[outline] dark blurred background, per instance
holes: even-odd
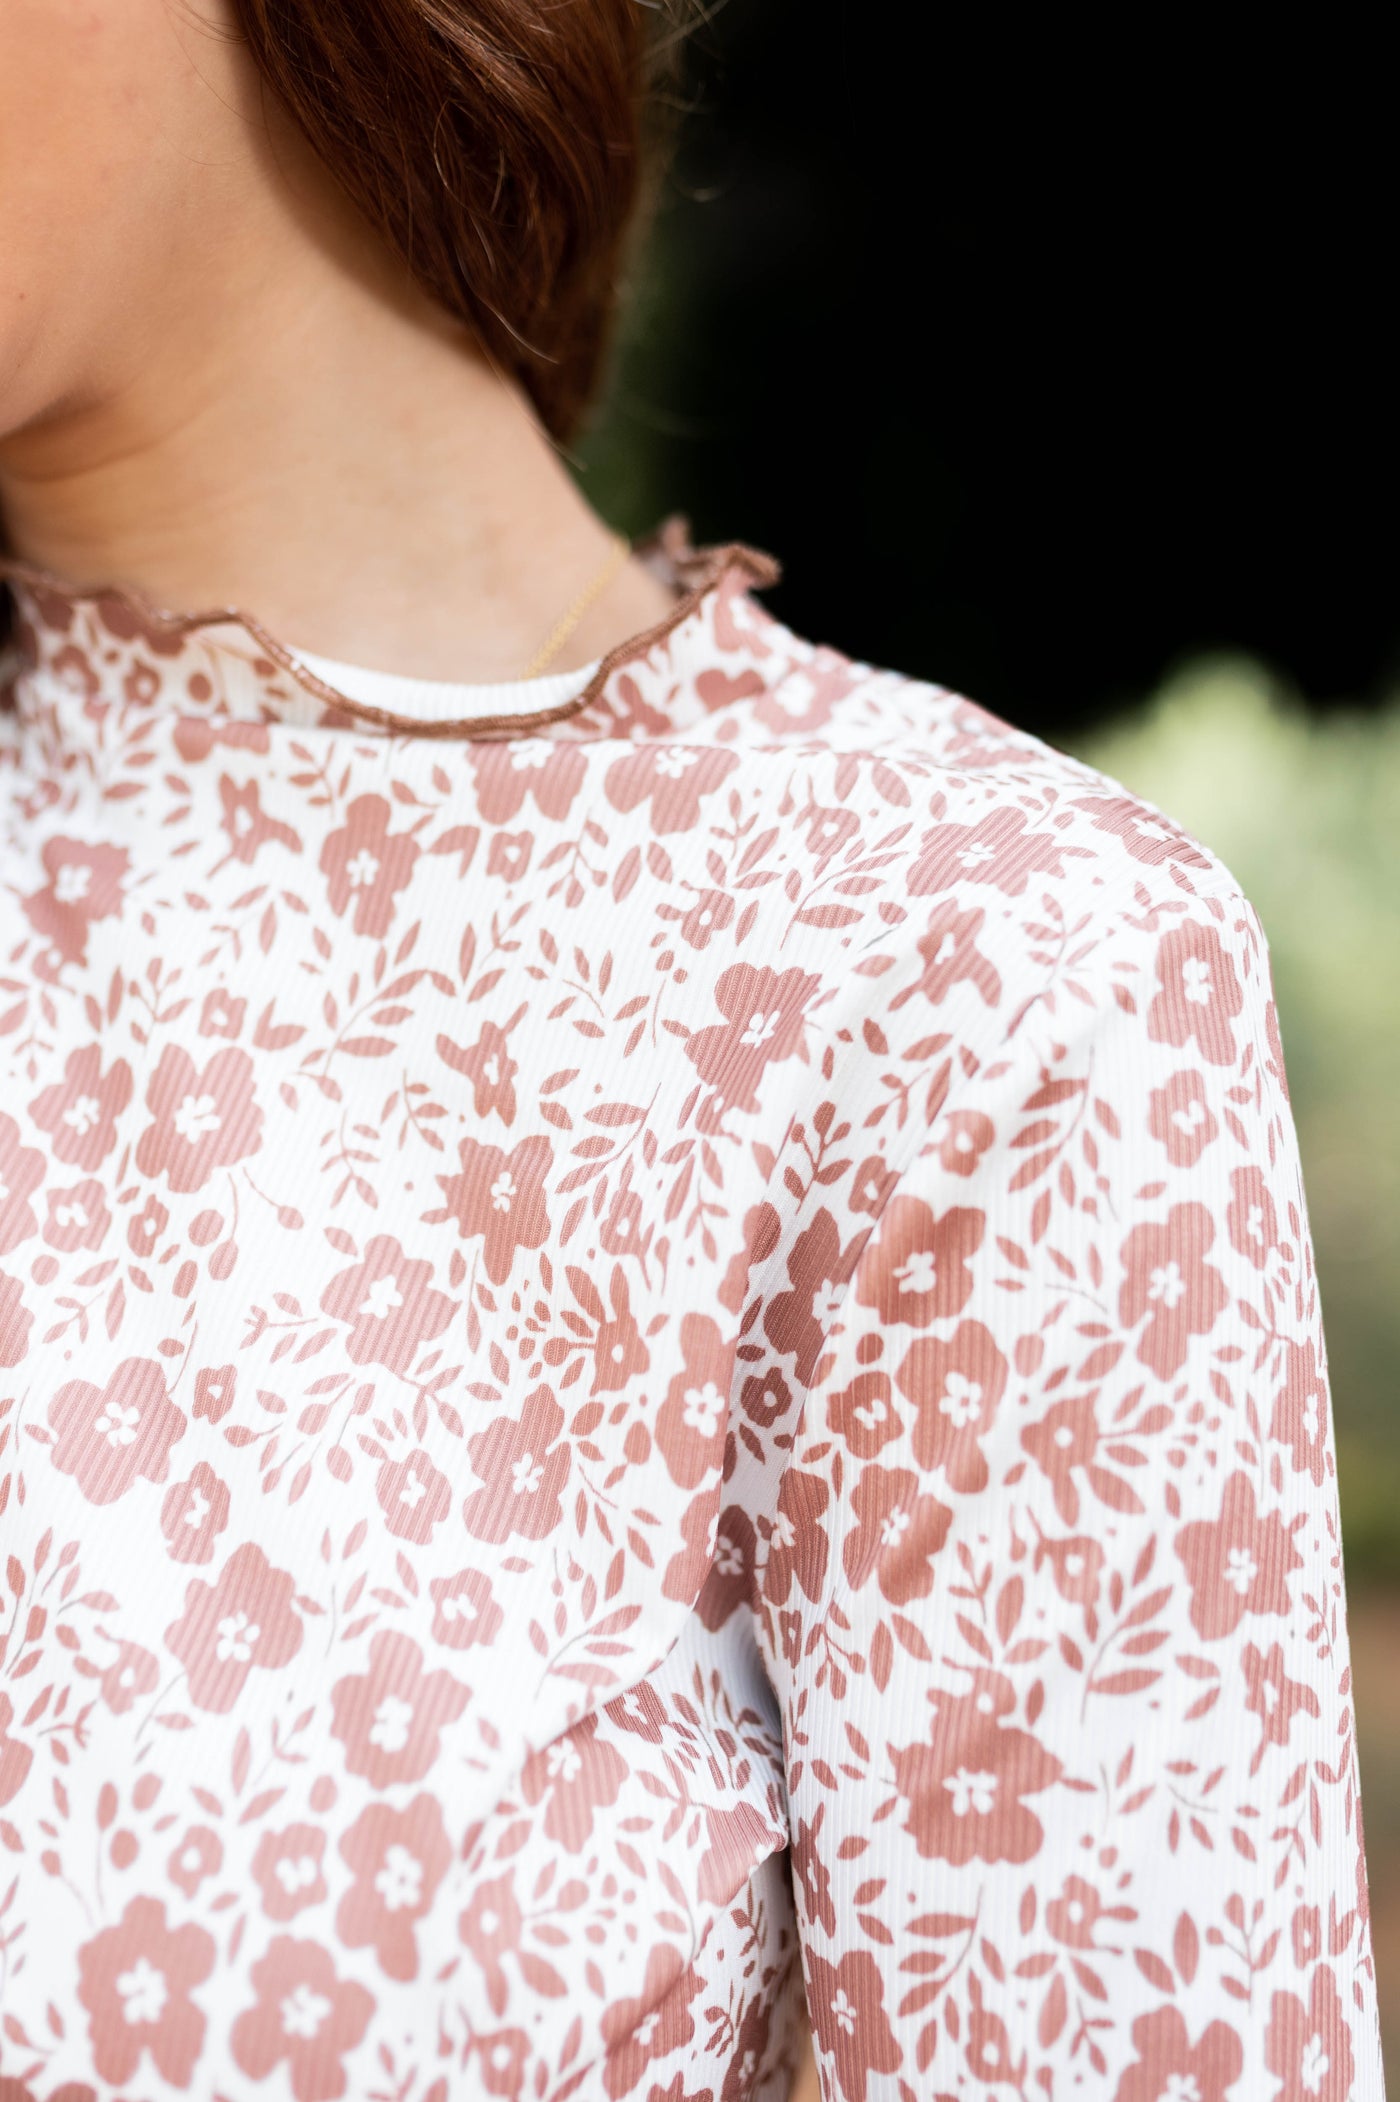
[[[636,279],[607,402],[575,465],[604,514],[635,534],[680,509],[700,540],[743,538],[779,556],[786,574],[766,602],[801,633],[957,689],[1100,766],[1176,816],[1222,856],[1257,903],[1270,941],[1321,1276],[1333,1383],[1376,1944],[1393,2077],[1400,2084],[1400,774],[1400,602],[1395,591],[1397,446],[1391,90],[1376,31],[1336,13],[1235,23],[1181,12],[1068,27],[1063,15],[856,6],[853,0],[729,0],[693,31],[677,115],[678,151]]]

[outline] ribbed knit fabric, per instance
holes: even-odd
[[[789,2089],[803,1984],[828,2102],[1007,2097],[1145,2102],[1378,2102],[1381,2095],[1323,1329],[1263,935],[1227,869],[1119,787],[951,694],[813,648],[767,617],[731,565],[569,719],[491,743],[358,724],[283,674],[237,625],[174,630],[120,600],[25,586],[0,733],[0,1569],[0,2098],[396,2102],[779,2102]]]

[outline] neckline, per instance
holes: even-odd
[[[544,674],[516,681],[468,682],[411,676],[333,659],[290,645],[302,666],[348,697],[428,720],[491,716],[510,711],[530,713],[568,699],[593,677],[601,660],[597,659],[580,669]]]

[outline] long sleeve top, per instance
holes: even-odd
[[[733,548],[672,561],[675,617],[607,657],[573,698],[480,719],[405,721],[308,674],[249,617],[172,621],[125,597],[20,578],[0,740],[0,2085],[4,2102],[286,2101],[782,2102],[806,2000],[826,2102],[1381,2102],[1324,1333],[1266,949],[1254,911],[1222,864],[1118,785],[956,696],[799,640],[760,608],[761,561]]]

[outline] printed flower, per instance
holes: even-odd
[[[167,1927],[164,1903],[142,1896],[129,1900],[119,1924],[103,1930],[79,1948],[79,2000],[87,2011],[94,2070],[103,2081],[121,2086],[130,2080],[147,2051],[160,2077],[175,2087],[188,2088],[204,2042],[206,2022],[190,1995],[212,1972],[217,1948],[212,1937],[200,1926]]]
[[[414,1641],[396,1632],[379,1632],[372,1638],[368,1673],[341,1678],[333,1685],[331,1734],[344,1744],[347,1771],[366,1776],[376,1791],[398,1783],[421,1781],[439,1756],[441,1729],[461,1715],[468,1698],[467,1689],[445,1672],[423,1672],[421,1651]]]
[[[982,1156],[995,1138],[995,1127],[991,1119],[981,1112],[953,1109],[940,1118],[932,1135],[940,1163],[946,1172],[968,1177],[975,1172]]]
[[[502,1963],[503,1956],[516,1954],[521,1944],[523,1920],[513,1887],[513,1870],[507,1869],[503,1875],[479,1883],[458,1922],[459,1936],[483,1974],[489,2004],[498,2018],[506,2011],[509,1987]]]
[[[1184,1567],[1192,1591],[1190,1618],[1198,1634],[1208,1641],[1231,1635],[1245,1614],[1289,1614],[1288,1576],[1303,1565],[1289,1527],[1277,1512],[1262,1518],[1258,1513],[1253,1482],[1247,1474],[1237,1470],[1225,1484],[1219,1519],[1188,1523],[1176,1535],[1175,1550]]]
[[[202,1036],[218,1036],[228,1039],[235,1039],[240,1032],[246,1007],[246,999],[234,997],[222,986],[207,991],[202,1004],[198,1033]]]
[[[661,1590],[664,1597],[692,1605],[705,1583],[712,1567],[718,1526],[721,1480],[718,1469],[703,1491],[690,1497],[684,1505],[681,1528],[681,1545],[667,1563],[662,1578]]]
[[[176,718],[173,731],[173,742],[182,760],[189,764],[197,764],[206,759],[216,746],[222,745],[232,750],[245,750],[263,754],[269,750],[269,733],[266,723],[227,719],[210,720],[184,713]],[[194,692],[195,681],[191,681],[191,692]]]
[[[34,1316],[24,1304],[21,1283],[6,1273],[0,1272],[0,1366],[11,1367],[18,1365],[27,1353],[28,1339]]]
[[[615,809],[627,814],[649,799],[652,830],[657,835],[669,835],[692,830],[699,823],[701,798],[712,793],[740,763],[734,752],[698,745],[645,743],[609,767],[604,779],[604,792]]]
[[[1046,1905],[1046,1926],[1052,1937],[1065,1946],[1081,1950],[1094,1948],[1093,1930],[1104,1909],[1098,1891],[1081,1877],[1073,1875],[1066,1878],[1059,1897]],[[1128,1908],[1117,1908],[1114,1916],[1123,1916]]]
[[[23,1785],[32,1764],[33,1754],[30,1747],[8,1735],[9,1726],[14,1719],[14,1708],[7,1694],[0,1693],[0,1806],[7,1804],[16,1796]]]
[[[776,1365],[768,1364],[761,1375],[745,1379],[741,1385],[740,1404],[744,1415],[761,1428],[769,1428],[790,1413],[793,1402],[792,1392],[782,1372]]]
[[[468,1460],[483,1486],[467,1497],[462,1514],[468,1530],[481,1542],[499,1545],[514,1533],[529,1539],[545,1539],[561,1522],[560,1498],[569,1476],[571,1457],[568,1442],[560,1443],[564,1416],[548,1386],[541,1386],[527,1400],[519,1421],[501,1418],[467,1440]]]
[[[1002,995],[1002,983],[996,968],[975,944],[986,917],[981,908],[962,913],[951,898],[933,908],[929,916],[926,933],[918,940],[917,949],[925,965],[920,979],[894,996],[890,1003],[892,1010],[900,1008],[918,992],[936,1006],[941,1006],[957,983],[971,983],[989,1008],[998,1006]]]
[[[203,1418],[216,1426],[232,1407],[236,1389],[236,1369],[231,1363],[220,1366],[200,1368],[195,1377],[195,1396],[192,1413],[196,1419]]]
[[[166,1478],[170,1446],[184,1434],[187,1418],[168,1398],[164,1371],[155,1360],[131,1357],[121,1360],[102,1389],[85,1380],[68,1381],[53,1394],[48,1406],[48,1421],[58,1435],[50,1453],[54,1466],[75,1478],[82,1493],[93,1504],[107,1504],[121,1497],[139,1475],[158,1483]]]
[[[857,1524],[847,1533],[843,1545],[843,1562],[850,1587],[858,1590],[873,1574],[885,1599],[899,1608],[930,1593],[934,1582],[934,1560],[943,1544],[952,1520],[952,1511],[931,1496],[920,1494],[920,1477],[911,1471],[868,1466],[861,1471],[852,1500]]]
[[[813,1602],[819,1597],[826,1576],[829,1548],[828,1530],[825,1516],[829,1499],[828,1483],[818,1474],[790,1467],[782,1474],[769,1541],[769,1550],[764,1575],[764,1595],[779,1606],[786,1605],[794,1580]]]
[[[605,2047],[604,2074],[608,2095],[614,2101],[635,2091],[648,2066],[690,2044],[696,2032],[690,2004],[700,1989],[701,1980],[693,1966],[686,1966],[675,1948],[660,1943],[650,1950],[639,1995],[612,2002],[603,2012],[601,2025]]]
[[[521,1774],[521,1793],[528,1804],[546,1803],[544,1830],[550,1841],[576,1855],[589,1843],[596,1812],[615,1803],[627,1776],[627,1766],[614,1746],[598,1738],[599,1717],[595,1712],[528,1757]]]
[[[1197,1071],[1183,1070],[1174,1074],[1163,1087],[1150,1091],[1148,1127],[1151,1135],[1162,1144],[1172,1166],[1185,1168],[1194,1167],[1204,1151],[1218,1136],[1220,1126],[1208,1106],[1204,1079]]]
[[[491,1646],[503,1623],[502,1610],[494,1599],[489,1576],[476,1570],[463,1569],[451,1577],[430,1579],[429,1592],[434,1604],[434,1617],[431,1631],[435,1641],[455,1649],[464,1649],[476,1645]]]
[[[151,1255],[168,1222],[169,1212],[151,1191],[146,1197],[140,1212],[132,1215],[128,1222],[128,1244],[133,1254],[144,1258]]]
[[[465,1075],[472,1083],[474,1112],[479,1119],[495,1112],[507,1127],[514,1122],[517,1103],[514,1081],[519,1068],[509,1054],[507,1032],[493,1022],[483,1022],[477,1041],[468,1048],[459,1047],[447,1034],[439,1034],[436,1040],[438,1054],[450,1068]]]
[[[1194,1038],[1202,1058],[1217,1066],[1233,1063],[1236,1051],[1232,1020],[1241,1013],[1244,998],[1234,967],[1214,926],[1189,920],[1168,931],[1159,945],[1156,962],[1159,987],[1148,1008],[1147,1025],[1149,1038],[1180,1048]]]
[[[482,1237],[484,1266],[491,1281],[499,1286],[508,1280],[517,1248],[535,1249],[545,1244],[549,1231],[544,1184],[553,1163],[553,1150],[546,1138],[531,1135],[509,1153],[469,1138],[459,1141],[460,1175],[435,1177],[444,1192],[445,1206],[423,1214],[428,1224],[454,1219],[462,1238]]]
[[[41,861],[49,880],[41,889],[20,899],[26,916],[61,962],[85,963],[89,924],[122,911],[122,882],[131,864],[127,850],[59,836],[46,841],[41,851]]]
[[[959,1314],[971,1296],[974,1281],[970,1263],[983,1241],[986,1218],[981,1211],[958,1207],[937,1216],[923,1200],[901,1194],[890,1202],[860,1265],[856,1294],[861,1305],[875,1309],[884,1324],[898,1322],[921,1327]]]
[[[506,742],[468,745],[468,756],[475,769],[477,800],[483,819],[494,827],[513,822],[531,795],[540,813],[555,824],[564,821],[586,773],[586,760],[576,745],[557,742],[545,737],[527,737]]]
[[[186,1563],[206,1563],[212,1559],[217,1536],[227,1527],[230,1505],[230,1491],[205,1461],[199,1461],[188,1479],[172,1486],[162,1503],[161,1528],[173,1560]]]
[[[1261,1738],[1250,1767],[1251,1774],[1257,1771],[1268,1743],[1286,1747],[1294,1716],[1301,1713],[1316,1719],[1321,1713],[1317,1695],[1309,1685],[1289,1679],[1285,1672],[1283,1646],[1276,1641],[1265,1655],[1252,1642],[1245,1645],[1241,1653],[1242,1672],[1248,1689],[1245,1707],[1261,1718]]]
[[[705,1627],[713,1633],[723,1626],[741,1604],[749,1603],[754,1595],[754,1576],[757,1542],[752,1519],[739,1505],[722,1508],[716,1524],[713,1550],[707,1574],[695,1603],[695,1610]]]
[[[388,800],[376,794],[363,794],[352,800],[345,811],[345,823],[325,837],[317,865],[327,879],[329,907],[340,918],[354,902],[354,933],[381,939],[387,932],[395,910],[396,894],[409,885],[421,848],[408,833],[390,834],[392,811]]]
[[[1135,1347],[1138,1358],[1164,1380],[1174,1377],[1185,1363],[1190,1335],[1207,1335],[1229,1300],[1222,1272],[1204,1260],[1215,1239],[1215,1225],[1209,1210],[1200,1203],[1173,1205],[1164,1224],[1145,1224],[1131,1229],[1120,1251],[1124,1277],[1119,1296],[1119,1318],[1127,1328],[1148,1317]]]
[[[452,1501],[451,1485],[425,1452],[418,1448],[401,1461],[384,1461],[378,1469],[376,1492],[389,1532],[416,1545],[430,1544],[435,1529],[450,1513]]]
[[[1226,1213],[1227,1229],[1232,1246],[1258,1270],[1267,1268],[1270,1256],[1280,1244],[1277,1213],[1264,1175],[1256,1165],[1233,1170],[1231,1177],[1231,1199]]]
[[[367,1806],[339,1842],[339,1850],[354,1873],[355,1881],[339,1902],[335,1923],[337,1934],[346,1948],[372,1946],[385,1975],[404,1982],[418,1976],[419,1962],[414,1927],[427,1914],[453,1855],[436,1799],[422,1792],[402,1811],[377,1802]]]
[[[734,1341],[726,1341],[716,1323],[706,1316],[692,1313],[682,1316],[679,1331],[682,1366],[669,1385],[655,1424],[657,1443],[671,1478],[682,1487],[693,1491],[722,1460],[734,1355]]]
[[[821,988],[820,977],[795,969],[777,973],[768,968],[736,963],[722,972],[715,987],[714,1002],[727,1020],[692,1031],[685,1050],[704,1082],[713,1088],[725,1106],[751,1113],[759,1108],[759,1089],[768,1066],[805,1053],[805,1010]]]
[[[355,1364],[376,1363],[406,1375],[421,1345],[443,1334],[458,1304],[432,1287],[433,1263],[408,1257],[395,1235],[380,1234],[369,1239],[362,1259],[334,1276],[321,1294],[320,1305],[328,1315],[349,1325],[345,1351]]]
[[[1068,847],[1056,836],[1029,830],[1025,811],[1003,806],[971,825],[940,823],[924,834],[920,853],[909,869],[908,890],[914,896],[950,893],[969,883],[993,886],[1008,896],[1023,896],[1031,875],[1064,876],[1063,860],[1066,853],[1089,859],[1086,849]]]
[[[661,1744],[669,1729],[666,1706],[652,1684],[643,1679],[635,1687],[605,1703],[601,1711],[612,1724],[652,1744]]]
[[[99,1683],[103,1699],[113,1714],[123,1714],[129,1711],[137,1699],[154,1691],[160,1676],[159,1662],[152,1652],[132,1642],[121,1642],[115,1657],[102,1674]]]
[[[1331,1967],[1320,1963],[1314,1972],[1307,2006],[1293,1994],[1281,1992],[1273,1994],[1265,2043],[1266,2063],[1270,2072],[1282,2083],[1271,2102],[1346,2102],[1353,2093],[1355,2066],[1347,2018]]]
[[[225,860],[232,859],[250,866],[259,850],[265,843],[276,842],[299,854],[302,844],[299,834],[289,825],[273,818],[262,809],[261,786],[256,777],[237,785],[228,775],[221,775],[218,784],[222,810],[221,825],[229,841],[228,853],[214,867],[221,867]]]
[[[877,1219],[881,1216],[898,1181],[898,1175],[880,1155],[871,1155],[861,1162],[853,1177],[849,1197],[850,1206],[853,1211],[867,1214]]]
[[[1047,1789],[1060,1777],[1061,1765],[1032,1735],[1002,1720],[1016,1707],[1013,1687],[1002,1675],[987,1668],[974,1673],[972,1689],[964,1695],[939,1694],[933,1702],[929,1739],[891,1750],[897,1791],[910,1807],[905,1824],[921,1857],[942,1859],[960,1867],[971,1860],[1026,1862],[1038,1852],[1044,1832],[1024,1798]]]
[[[870,2077],[899,2072],[904,2057],[891,2029],[884,2002],[884,1975],[869,1952],[863,1949],[846,1952],[835,1965],[817,1954],[807,1957],[807,2004],[812,2016],[815,2046],[822,2059],[833,2060],[836,2089],[845,2102],[866,2102]]]
[[[707,1806],[703,1814],[707,1845],[696,1870],[697,1886],[703,1902],[725,1906],[746,1889],[757,1867],[787,1845],[787,1827],[749,1801],[742,1800],[728,1807]]]
[[[28,1200],[43,1180],[45,1164],[43,1153],[23,1144],[19,1128],[12,1118],[0,1111],[0,1254],[5,1254],[36,1231],[38,1223],[36,1215]]]
[[[904,1421],[893,1403],[891,1382],[887,1373],[877,1368],[857,1375],[849,1385],[832,1396],[828,1404],[828,1422],[856,1458],[865,1459],[874,1458],[883,1447],[901,1434]]]
[[[219,1050],[200,1071],[183,1048],[168,1043],[146,1091],[146,1105],[156,1119],[138,1139],[135,1157],[138,1170],[154,1180],[164,1171],[173,1192],[188,1193],[203,1187],[217,1167],[229,1165],[259,1150],[264,1113],[255,1101],[253,1064],[247,1052],[233,1046]]]
[[[45,1193],[48,1210],[42,1236],[48,1245],[62,1252],[71,1253],[79,1248],[94,1249],[100,1247],[111,1222],[102,1184],[94,1178],[89,1178],[64,1188],[50,1187]]]
[[[724,931],[732,922],[735,911],[734,900],[725,892],[714,889],[698,891],[694,904],[680,919],[678,932],[690,947],[697,950],[704,950],[714,936]]]
[[[325,1832],[308,1824],[295,1823],[278,1831],[263,1831],[252,1864],[252,1874],[261,1891],[264,1911],[271,1920],[287,1922],[300,1910],[318,1903],[328,1895],[322,1864],[325,1845]]]
[[[1102,1545],[1092,1537],[1082,1536],[1054,1539],[1042,1536],[1036,1546],[1033,1569],[1038,1574],[1043,1564],[1048,1561],[1056,1589],[1066,1601],[1082,1606],[1087,1612],[1095,1606],[1106,1557]]]
[[[809,1386],[829,1332],[843,1310],[848,1284],[855,1271],[865,1238],[859,1234],[843,1249],[832,1214],[823,1207],[798,1237],[788,1257],[787,1270],[792,1288],[774,1295],[764,1310],[763,1330],[777,1352],[794,1356],[794,1375],[799,1386]]]
[[[1327,1468],[1329,1409],[1326,1375],[1319,1363],[1316,1345],[1310,1340],[1304,1344],[1290,1343],[1286,1346],[1284,1383],[1275,1397],[1269,1431],[1270,1438],[1291,1447],[1293,1471],[1309,1473],[1315,1485],[1321,1485]]]
[[[1096,796],[1075,799],[1075,807],[1088,813],[1095,828],[1116,838],[1133,858],[1143,864],[1153,866],[1169,865],[1189,869],[1209,869],[1209,859],[1178,825],[1130,796]]]
[[[284,1667],[301,1647],[303,1629],[293,1603],[296,1582],[290,1573],[271,1567],[259,1546],[247,1541],[232,1552],[213,1587],[195,1579],[186,1589],[183,1615],[164,1630],[166,1645],[186,1667],[190,1700],[204,1710],[226,1714],[233,1707],[251,1670]]]
[[[975,1493],[987,1486],[988,1467],[980,1444],[993,1425],[1007,1381],[1008,1367],[989,1330],[978,1321],[961,1322],[948,1342],[926,1336],[915,1339],[895,1376],[895,1384],[915,1409],[912,1439],[914,1454],[922,1469],[943,1468],[949,1486],[960,1493]]]
[[[342,2060],[363,2038],[375,2006],[373,1996],[359,1983],[339,1981],[330,1955],[317,1943],[278,1935],[251,1971],[256,2004],[242,2011],[232,2023],[229,2040],[234,2062],[253,2080],[264,2080],[283,2060],[295,2102],[334,2102],[346,2093],[349,2079]]]
[[[1139,2058],[1123,2072],[1113,2102],[1229,2102],[1228,2090],[1239,2080],[1243,2065],[1243,2052],[1239,2037],[1225,2022],[1211,2021],[1193,2048],[1183,2015],[1175,2007],[1163,2007],[1132,2022],[1132,2041]]]
[[[825,1804],[819,1802],[811,1824],[799,1819],[791,1841],[792,1867],[802,1898],[808,1923],[820,1926],[828,1936],[835,1934],[837,1923],[831,1892],[830,1864],[819,1839],[825,1816]]]
[[[1036,1422],[1021,1431],[1021,1443],[1050,1481],[1058,1514],[1065,1525],[1077,1525],[1079,1517],[1079,1493],[1072,1471],[1082,1466],[1092,1472],[1100,1438],[1092,1394],[1057,1402]]]
[[[1320,1908],[1315,1905],[1295,1906],[1290,1925],[1290,1934],[1295,1965],[1299,1970],[1306,1970],[1322,1953],[1322,1926]]]
[[[189,1900],[194,1898],[202,1882],[219,1871],[223,1858],[223,1846],[216,1833],[206,1826],[190,1827],[168,1859],[167,1874]]]
[[[521,2095],[525,2064],[530,2056],[530,2042],[525,2032],[516,2027],[474,2038],[473,2047],[479,2060],[482,2091],[489,2097],[507,2098],[512,2102]]]
[[[797,829],[806,831],[808,848],[819,874],[826,863],[860,834],[860,820],[855,810],[842,806],[824,807],[811,801],[795,820]]]
[[[593,1346],[594,1373],[590,1394],[620,1391],[635,1377],[650,1367],[650,1355],[631,1309],[628,1282],[621,1266],[614,1264],[609,1289],[611,1317],[594,1294],[589,1310],[598,1323]],[[554,1361],[546,1350],[546,1362]]]
[[[526,830],[514,833],[498,832],[491,836],[487,858],[487,874],[509,885],[522,880],[528,871],[533,851],[533,834]]]

